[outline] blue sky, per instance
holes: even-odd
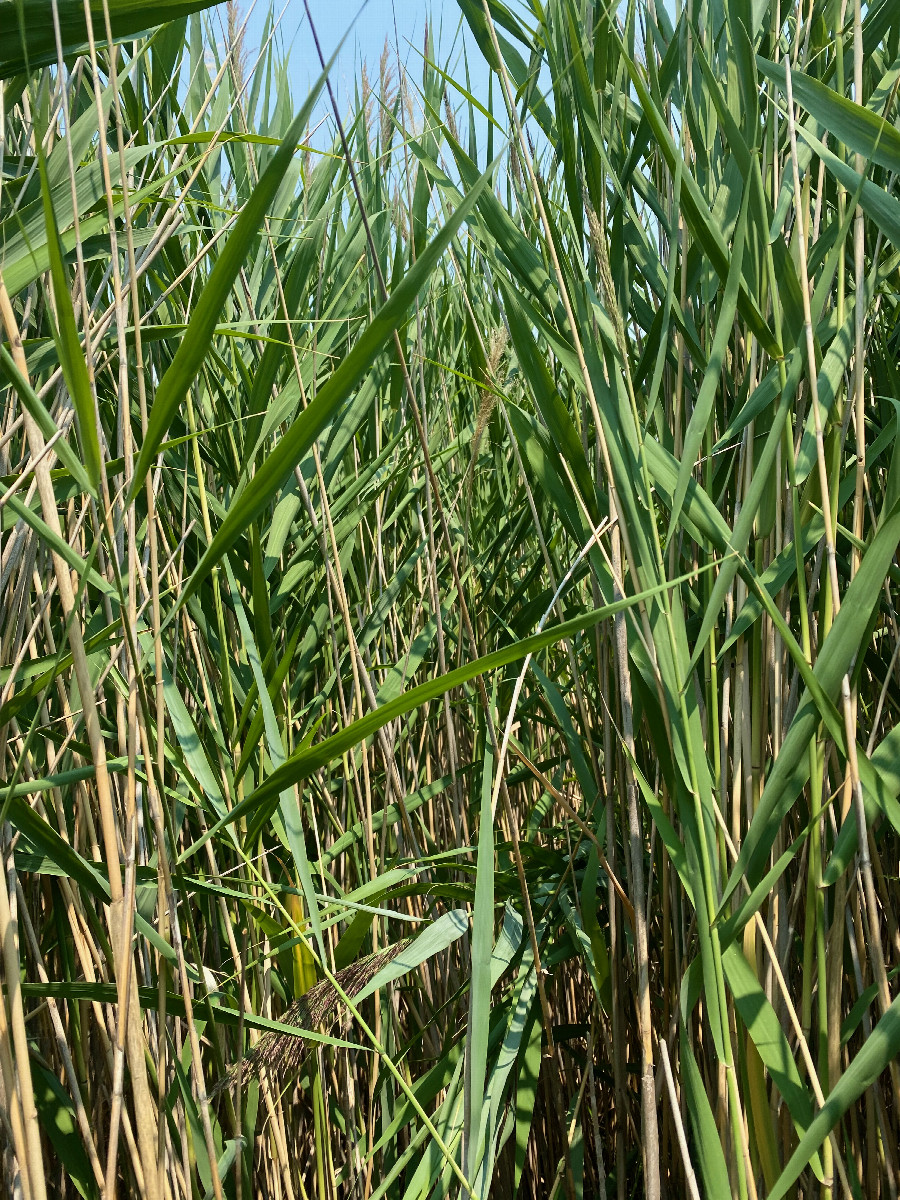
[[[327,61],[345,33],[350,33],[331,76],[343,111],[351,100],[363,60],[368,64],[370,77],[377,78],[378,64],[386,39],[414,78],[420,77],[426,20],[430,19],[439,45],[438,58],[442,66],[452,47],[462,13],[454,0],[437,0],[431,5],[411,0],[310,0],[310,11]],[[310,83],[319,75],[319,64],[302,0],[289,0],[280,24],[282,43],[289,54],[295,101],[304,95]],[[486,93],[488,71],[469,34],[466,38],[473,75],[472,82],[476,96]],[[259,44],[269,0],[258,0],[247,28],[247,43],[251,49]],[[455,54],[460,81],[464,79],[461,57]],[[274,0],[276,14],[285,6],[285,0]],[[246,1],[241,6],[245,13],[250,4]],[[463,32],[455,43],[461,47]]]

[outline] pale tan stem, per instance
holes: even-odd
[[[23,1123],[25,1158],[18,1164],[23,1175],[27,1174],[32,1200],[46,1200],[46,1188],[39,1122],[35,1102],[21,988],[20,963],[16,922],[12,918],[7,880],[5,852],[0,858],[0,936],[7,997],[8,1014]]]

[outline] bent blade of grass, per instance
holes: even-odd
[[[898,996],[881,1018],[849,1066],[826,1098],[824,1105],[815,1116],[775,1186],[769,1194],[769,1200],[780,1200],[787,1195],[802,1172],[846,1111],[879,1077],[900,1052],[900,996]]]
[[[894,173],[900,172],[900,131],[866,106],[861,105],[841,95],[807,73],[791,68],[791,86],[794,98],[814,117],[829,136],[869,161],[877,164]],[[785,67],[756,55],[758,69],[769,79],[777,83],[782,92],[786,92]]]
[[[252,793],[236,804],[227,817],[209,828],[204,835],[184,851],[179,861],[191,856],[226,824],[243,816],[279,793],[286,786],[309,777],[317,769],[335,760],[393,720],[481,675],[518,661],[575,634],[591,628],[607,618],[652,598],[718,565],[718,559],[682,576],[601,607],[465,664],[412,689],[354,722],[341,731],[292,756]]]
[[[361,990],[354,998],[354,1004],[358,1005],[381,988],[413,970],[457,940],[469,927],[468,917],[464,910],[454,908],[434,921],[395,958],[381,969]]]
[[[6,35],[0,45],[0,81],[57,62],[57,45],[53,23],[48,17],[47,5],[41,0],[0,0],[0,27]],[[214,6],[217,0],[154,0],[150,4],[126,0],[106,0],[106,4],[91,0],[89,8],[93,23],[100,29],[104,21],[104,7],[108,11],[114,40],[130,38],[162,24]],[[63,56],[68,57],[88,48],[88,29],[84,3],[80,0],[57,0]],[[9,34],[15,29],[19,36]]]
[[[36,422],[46,440],[55,437],[60,432],[50,413],[19,369],[9,352],[4,345],[0,345],[0,368],[6,375],[16,392],[22,405]],[[84,492],[92,492],[92,482],[84,466],[65,438],[58,438],[54,444],[53,451]]]

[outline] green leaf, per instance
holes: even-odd
[[[709,355],[707,368],[685,433],[678,478],[671,506],[671,519],[667,539],[668,546],[677,528],[688,484],[704,439],[718,388],[727,350],[732,337],[734,320],[738,302],[746,237],[750,189],[745,190],[732,248],[732,253],[721,306],[716,319],[716,329]]]
[[[236,1029],[242,1021],[245,1026],[264,1032],[273,1032],[343,1049],[359,1051],[358,1045],[336,1037],[257,1015],[250,1011],[241,1012],[226,1005],[216,1003],[213,1008],[217,1024]],[[114,1005],[118,999],[117,985],[79,981],[52,981],[47,983],[26,983],[21,986],[24,998],[53,997],[73,1001],[85,1000]],[[156,1011],[159,1006],[159,990],[155,986],[137,988],[141,1009]],[[185,1017],[185,1008],[183,997],[176,993],[166,992],[166,1010],[170,1015]]]
[[[722,960],[727,982],[734,998],[736,1007],[761,1058],[786,1104],[798,1134],[802,1138],[813,1121],[813,1109],[809,1092],[801,1079],[788,1043],[777,1016],[740,948],[733,943],[723,953]],[[817,1152],[810,1160],[817,1178],[823,1179],[822,1165]]]
[[[468,930],[468,917],[464,910],[457,909],[446,913],[432,923],[404,950],[376,974],[354,999],[354,1003],[357,1007],[365,999],[388,984],[410,972],[457,940]]]
[[[830,151],[825,145],[808,130],[801,128],[799,132],[836,178],[852,193],[859,192],[859,204],[875,223],[896,249],[900,249],[900,202],[887,191],[860,174]]]
[[[41,1064],[33,1061],[31,1067],[34,1086],[34,1099],[40,1121],[58,1162],[62,1166],[67,1177],[86,1200],[95,1200],[100,1192],[78,1130],[74,1104],[57,1078]]]
[[[900,995],[884,1014],[848,1068],[828,1095],[822,1108],[816,1115],[769,1196],[769,1200],[783,1200],[828,1135],[851,1105],[876,1081],[888,1065],[900,1052]]]
[[[0,81],[57,62],[57,50],[54,26],[46,0],[0,0]],[[158,25],[213,6],[217,0],[155,0],[149,4],[144,0],[107,0],[113,39],[118,40],[130,39]],[[63,56],[68,57],[88,50],[88,30],[84,3],[80,0],[57,0]],[[106,43],[103,2],[91,0],[89,7],[95,39],[100,47]]]
[[[326,953],[322,935],[321,921],[307,854],[299,798],[292,786],[282,790],[279,797],[280,816],[306,903],[309,922],[323,963]],[[284,746],[278,727],[273,705],[269,696],[258,652],[230,563],[226,560],[226,575],[231,594],[232,606],[237,619],[257,687],[263,714],[267,748],[270,760],[276,769],[284,763]]]
[[[57,436],[59,431],[55,421],[29,383],[19,370],[9,352],[4,345],[0,345],[0,366],[15,390],[21,403],[38,425],[46,441]],[[81,461],[69,445],[65,437],[58,437],[54,443],[53,450],[59,460],[68,470],[84,492],[92,492],[92,483]]]
[[[40,150],[39,165],[53,295],[59,327],[56,336],[56,343],[65,380],[77,414],[79,435],[87,473],[93,494],[97,494],[100,484],[102,469],[95,406],[86,363],[77,331],[74,310],[63,263],[63,250],[54,213],[44,156]]]
[[[875,163],[894,173],[900,172],[900,131],[869,108],[858,104],[842,96],[811,75],[797,69],[791,68],[791,83],[794,99],[808,111],[835,142],[843,144],[870,162]],[[777,83],[782,92],[786,93],[786,72],[784,66],[757,55],[756,61],[760,71],[768,78]]]
[[[494,819],[492,803],[494,752],[486,738],[482,777],[476,882],[471,945],[471,977],[466,1044],[464,1142],[466,1149],[465,1168],[468,1178],[473,1178],[482,1147],[479,1141],[484,1093],[490,1018],[491,972],[494,919]]]
[[[688,1039],[683,1029],[680,1033],[681,1065],[687,1107],[694,1133],[694,1146],[706,1197],[711,1200],[732,1195],[731,1184],[716,1124],[703,1081]]]
[[[54,532],[29,506],[24,503],[18,494],[12,494],[10,490],[0,482],[0,499],[22,520],[34,530],[49,549],[60,556],[83,580],[86,576],[88,582],[116,604],[119,595],[113,585],[103,578],[95,568],[88,565],[71,546],[67,540]]]

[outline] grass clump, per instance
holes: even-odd
[[[547,1197],[896,1197],[900,1178],[900,873],[898,316],[900,11],[892,1],[741,4],[459,1],[469,47],[490,65],[489,94],[472,96],[464,61],[427,39],[415,78],[388,52],[348,115],[334,107],[326,71],[298,106],[268,18],[260,52],[250,52],[240,10],[191,0],[153,7],[0,2],[0,719],[1,1167],[7,1193],[23,1197]]]

